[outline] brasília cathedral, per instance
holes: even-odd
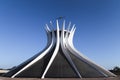
[[[66,26],[65,21],[62,22],[62,29],[59,29],[60,24],[57,19],[56,22],[57,29],[55,31],[53,28],[49,28],[49,26],[52,26],[52,22],[50,22],[50,25],[47,25],[46,23],[46,31],[48,40],[46,48],[42,51],[26,61],[19,65],[15,68],[8,72],[9,73],[4,74],[5,78],[6,77],[16,78],[14,77],[21,78],[25,77],[28,78],[64,78],[90,78],[107,77],[113,77],[117,76],[108,71],[102,67],[96,64],[90,60],[77,50],[75,48],[73,45],[73,39],[74,33],[76,28],[75,25],[71,25],[71,22],[69,23],[67,27]],[[66,27],[67,29],[64,28]]]

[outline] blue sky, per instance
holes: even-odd
[[[74,38],[74,46],[81,52],[95,62],[100,65],[108,69],[110,69],[114,67],[115,66],[120,66],[120,0],[0,0],[0,68],[10,68],[19,64],[31,57],[42,50],[46,45],[47,41],[46,34],[44,28],[46,23],[49,23],[50,19],[54,23],[57,17],[61,16],[65,16],[66,23],[70,22],[71,20],[72,24],[76,24],[76,30]]]

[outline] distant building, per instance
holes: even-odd
[[[56,22],[57,29],[55,31],[53,28],[49,28],[47,24],[46,26],[46,30],[48,39],[48,42],[46,48],[42,51],[18,66],[9,72],[4,75],[4,76],[13,78],[18,77],[24,77],[31,78],[29,77],[36,78],[89,78],[106,77],[112,77],[117,76],[112,73],[106,70],[100,66],[96,64],[87,58],[81,53],[74,48],[73,43],[73,36],[76,28],[74,24],[72,27],[70,22],[66,30],[65,27],[65,22],[64,20],[62,25],[63,25],[62,29],[59,29],[59,23],[57,19]],[[53,24],[51,23],[50,23],[51,25]],[[73,28],[70,28],[71,27]]]
[[[8,72],[10,71],[8,70],[0,69],[0,77],[3,73],[4,74]]]

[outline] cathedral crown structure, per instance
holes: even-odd
[[[4,75],[4,76],[13,78],[18,77],[36,78],[72,78],[89,78],[106,77],[112,77],[117,76],[112,73],[108,71],[100,66],[96,64],[90,60],[77,50],[74,48],[73,43],[73,39],[74,33],[76,29],[75,25],[71,25],[71,22],[68,24],[67,29],[65,29],[66,25],[64,20],[62,24],[62,29],[59,29],[59,25],[60,27],[58,20],[56,20],[56,24],[57,28],[55,31],[53,28],[50,28],[48,27],[53,25],[51,21],[50,24],[49,26],[46,24],[46,30],[48,41],[47,45],[45,49],[34,56],[16,67],[9,72]]]

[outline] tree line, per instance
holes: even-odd
[[[109,71],[117,75],[120,75],[120,67],[117,66],[112,69],[110,70]]]

